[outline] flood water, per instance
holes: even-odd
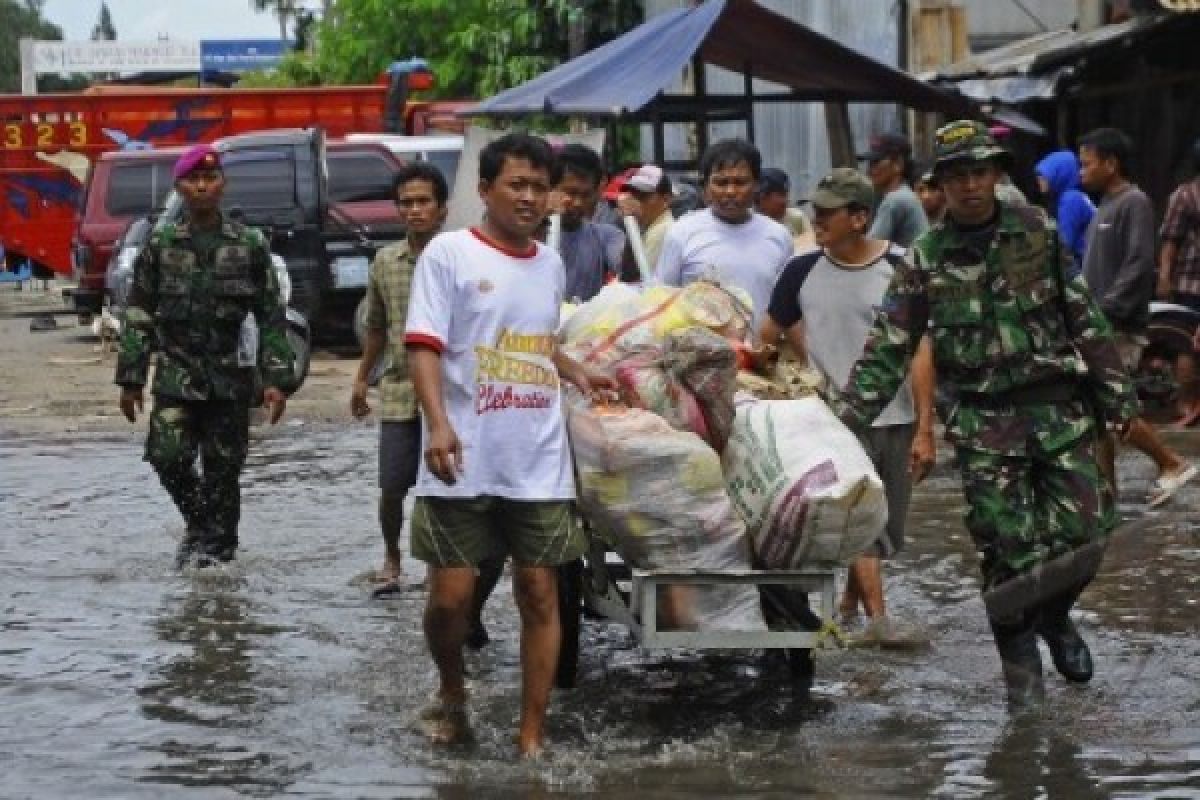
[[[889,568],[888,599],[895,616],[927,627],[934,645],[926,651],[831,650],[820,653],[813,702],[793,703],[782,666],[755,653],[642,652],[615,624],[587,622],[579,688],[553,696],[546,758],[520,764],[512,739],[518,707],[518,642],[507,580],[486,613],[494,642],[469,660],[476,744],[462,749],[433,750],[410,725],[435,685],[420,631],[421,591],[371,601],[364,577],[382,555],[374,515],[376,428],[287,426],[256,432],[244,481],[242,551],[233,566],[179,575],[169,567],[183,525],[141,455],[142,439],[135,434],[49,439],[7,431],[0,443],[0,798],[342,797],[709,797],[1200,798],[1200,487],[1188,487],[1141,536],[1115,541],[1100,577],[1084,596],[1079,619],[1097,660],[1097,678],[1086,688],[1068,686],[1047,666],[1048,708],[1039,716],[1012,722],[1004,709],[999,670],[978,598],[975,556],[962,525],[958,480],[942,466],[915,497],[907,550]],[[1151,466],[1144,458],[1125,455],[1121,461],[1126,515],[1140,515]],[[1182,433],[1171,441],[1200,459],[1199,435]],[[407,563],[415,582],[423,568]]]

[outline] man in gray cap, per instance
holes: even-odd
[[[888,241],[867,237],[874,192],[868,179],[854,169],[838,168],[819,182],[811,200],[815,213],[816,251],[793,258],[785,268],[773,292],[762,332],[763,343],[774,344],[785,334],[797,357],[818,369],[837,387],[844,386],[852,367],[864,349],[878,305],[897,270],[906,268],[904,249]],[[851,564],[839,612],[846,621],[857,617],[860,604],[870,619],[863,640],[885,643],[902,636],[886,614],[881,561],[901,550],[912,482],[922,480],[935,459],[932,369],[914,370],[915,397],[908,384],[859,437],[885,486],[889,512],[887,525],[873,546]]]

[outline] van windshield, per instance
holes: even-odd
[[[363,201],[390,201],[392,197],[392,183],[395,170],[390,162],[381,154],[367,152],[361,153],[329,154],[327,158],[328,172],[328,188],[330,199],[336,203]]]
[[[251,150],[227,154],[221,161],[226,180],[226,186],[222,204],[223,208],[238,207],[246,210],[257,209],[284,209],[294,207],[297,203],[295,188],[296,184],[295,163],[289,152],[264,150],[258,151]]]

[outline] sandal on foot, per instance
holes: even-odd
[[[1175,493],[1198,474],[1197,466],[1189,464],[1178,472],[1171,474],[1161,474],[1152,485],[1148,502],[1149,507],[1154,508],[1166,503]]]

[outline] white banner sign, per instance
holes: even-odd
[[[198,41],[170,40],[172,41],[126,42],[104,41],[80,42],[37,41],[33,43],[33,71],[38,74],[82,72],[152,72],[199,71],[201,67],[201,47]]]

